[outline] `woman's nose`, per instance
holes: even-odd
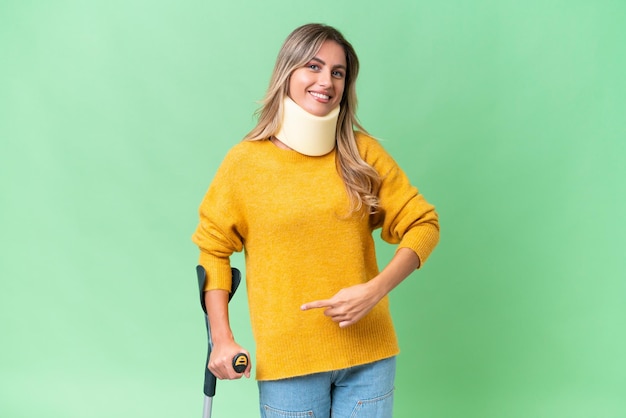
[[[318,84],[321,86],[330,86],[331,84],[332,77],[330,73],[330,71],[321,71],[319,74],[318,80]]]

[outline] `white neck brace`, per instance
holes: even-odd
[[[275,136],[283,143],[294,150],[302,154],[310,156],[321,156],[327,154],[332,151],[335,146],[337,122],[340,109],[339,105],[328,114],[321,117],[313,115],[303,109],[287,96],[284,100],[283,105],[283,114],[281,126],[279,131]]]

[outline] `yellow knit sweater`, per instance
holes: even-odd
[[[200,207],[200,223],[192,238],[200,249],[200,264],[207,270],[207,289],[230,289],[231,275],[229,257],[233,252],[245,249],[246,263],[246,280],[252,328],[256,344],[256,377],[260,380],[271,380],[350,367],[371,362],[396,355],[399,351],[386,297],[357,324],[342,329],[323,314],[323,310],[300,311],[300,306],[306,302],[329,298],[342,288],[365,282],[378,274],[372,231],[380,227],[384,241],[413,249],[423,264],[439,239],[438,217],[434,209],[410,183],[406,176],[375,139],[357,132],[357,143],[361,156],[380,173],[383,179],[379,194],[381,209],[380,214],[368,217],[357,214],[346,218],[349,203],[346,191],[335,165],[335,151],[320,157],[312,157],[279,148],[269,141],[243,141],[232,148],[220,166]]]

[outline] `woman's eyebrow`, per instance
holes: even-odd
[[[310,61],[314,61],[318,62],[323,65],[326,65],[326,62],[325,62],[321,59],[317,57],[312,57]],[[334,69],[339,68],[346,70],[346,66],[339,64],[340,65],[336,65],[333,67]]]

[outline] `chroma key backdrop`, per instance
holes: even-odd
[[[194,274],[198,251],[190,239],[197,222],[197,208],[223,156],[254,124],[253,113],[264,93],[281,43],[296,26],[317,21],[338,27],[354,45],[363,66],[358,82],[360,122],[386,147],[440,214],[441,241],[429,261],[390,294],[400,345],[394,416],[401,418],[625,418],[626,412],[626,2],[615,0],[483,0],[295,1],[1,0],[0,15],[0,416],[10,418],[200,417],[202,410],[202,384],[206,337]],[[218,382],[212,415],[231,418],[259,416],[255,380]],[[244,274],[243,286],[231,303],[231,321],[237,340],[254,354],[246,297],[244,257],[236,253],[232,261]],[[384,265],[395,250],[377,237],[380,265]]]

